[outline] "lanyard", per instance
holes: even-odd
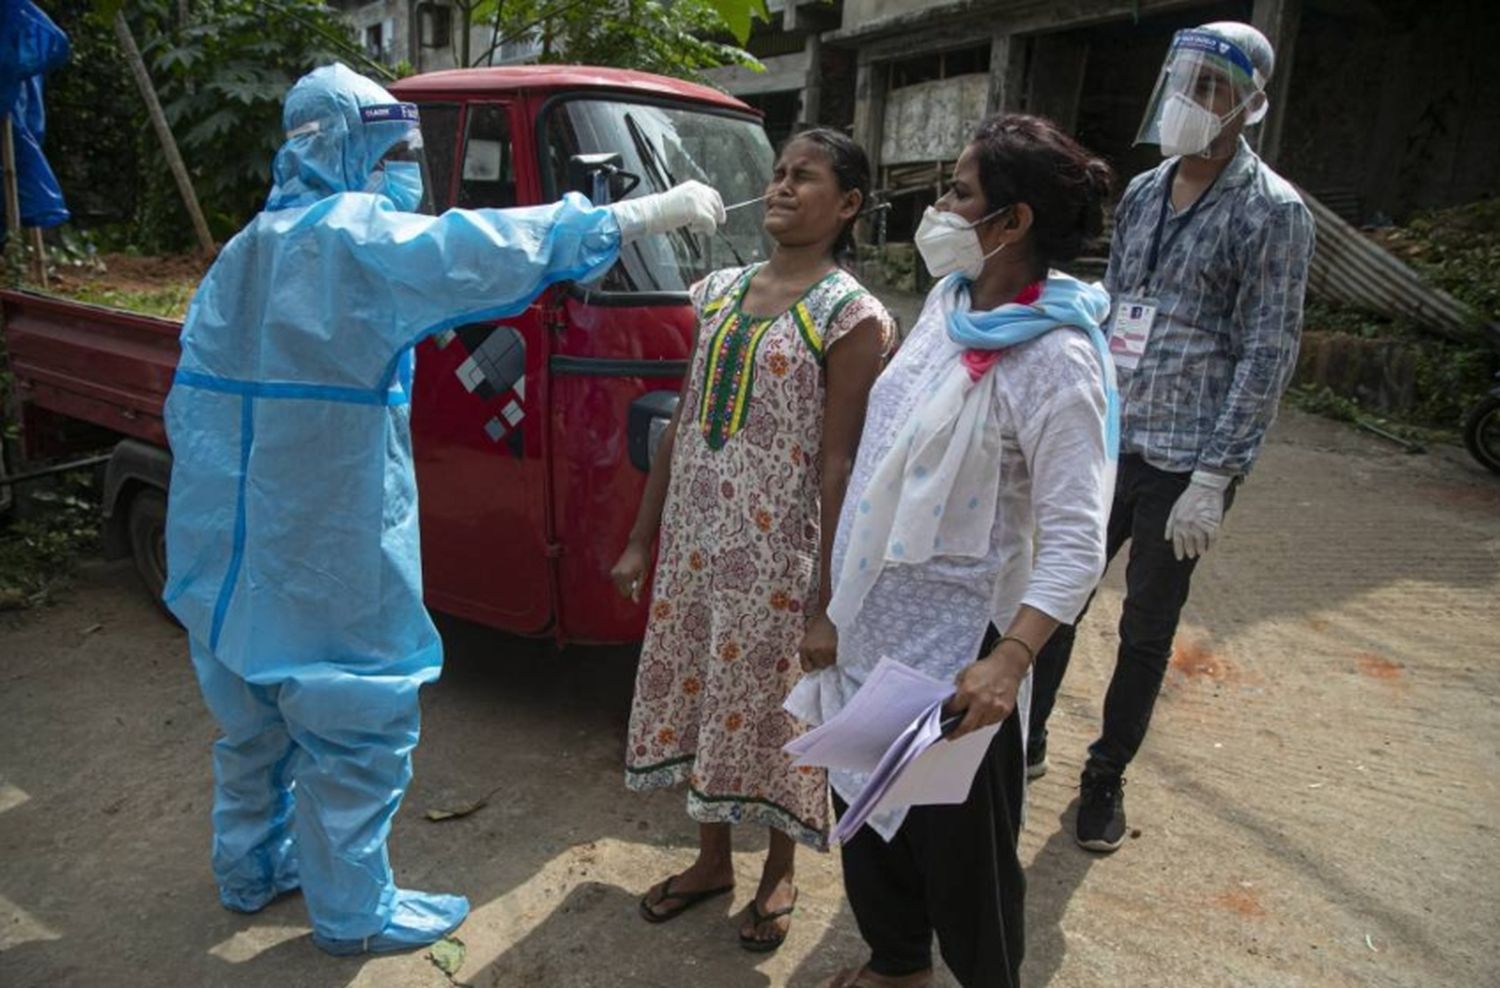
[[[1143,287],[1154,279],[1161,253],[1169,253],[1174,242],[1184,231],[1200,206],[1210,195],[1223,171],[1218,174],[1180,217],[1178,223],[1163,243],[1163,232],[1172,195],[1172,189],[1179,162],[1173,162],[1166,177],[1161,204],[1149,254],[1146,261],[1146,267],[1140,282]]]

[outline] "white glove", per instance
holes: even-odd
[[[1187,487],[1174,504],[1166,524],[1165,538],[1173,543],[1174,554],[1177,560],[1195,558],[1207,552],[1217,536],[1223,516],[1225,494],[1232,481],[1232,477],[1195,469]]]
[[[726,214],[719,192],[700,182],[690,179],[665,192],[628,199],[608,205],[621,228],[623,243],[648,235],[667,232],[682,227],[698,233],[711,233],[725,221]]]

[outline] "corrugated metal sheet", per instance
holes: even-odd
[[[1315,219],[1317,242],[1309,273],[1309,289],[1318,298],[1385,316],[1409,318],[1438,334],[1457,341],[1472,341],[1481,320],[1477,313],[1447,293],[1425,282],[1416,272],[1367,237],[1306,191],[1299,190]]]

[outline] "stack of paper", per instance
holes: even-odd
[[[840,769],[868,775],[866,785],[836,825],[833,836],[837,842],[847,841],[869,817],[913,805],[961,803],[967,798],[975,773],[1000,725],[991,725],[952,742],[943,741],[942,706],[954,693],[953,686],[884,657],[859,689],[833,718],[786,745],[784,750],[796,757],[796,764]]]

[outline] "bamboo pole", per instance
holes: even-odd
[[[31,244],[33,251],[33,277],[37,284],[45,290],[49,287],[46,262],[45,245],[41,227],[30,227]]]
[[[122,11],[117,11],[114,20],[115,33],[146,105],[148,113],[194,228],[201,252],[206,256],[212,256],[216,249],[191,182],[138,47]]]
[[[8,256],[22,247],[18,181],[16,169],[14,139],[11,116],[8,112],[4,118],[3,133],[0,137],[0,165],[4,172],[4,203],[7,239],[5,249]]]

